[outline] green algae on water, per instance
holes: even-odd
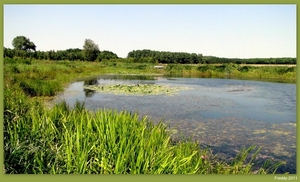
[[[189,89],[188,87],[170,86],[166,85],[148,84],[134,84],[130,85],[126,84],[107,84],[103,85],[90,85],[84,86],[84,90],[85,89],[93,90],[97,92],[111,93],[116,94],[137,95],[141,96],[146,95],[171,95],[169,96],[176,94],[180,91]]]

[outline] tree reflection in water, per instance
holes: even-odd
[[[99,83],[97,79],[92,79],[88,80],[85,80],[84,82],[84,86],[89,85],[98,85]],[[86,97],[92,97],[95,93],[95,91],[93,90],[87,89],[83,89],[84,92]]]

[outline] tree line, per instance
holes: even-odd
[[[145,49],[143,50],[136,50],[129,52],[127,57],[130,58],[134,59],[135,62],[140,62],[163,63],[172,63],[177,64],[175,63],[186,64],[224,64],[228,63],[239,64],[296,64],[296,58],[291,58],[287,57],[281,58],[243,58],[245,59],[239,58],[224,58],[212,56],[204,56],[201,54],[192,53],[176,52],[156,51]]]
[[[60,50],[56,51],[52,50],[48,51],[36,51],[36,45],[32,42],[27,37],[23,36],[18,36],[13,39],[12,44],[14,48],[12,49],[4,47],[4,57],[15,58],[22,58],[42,60],[54,60],[87,61],[97,61],[117,59],[121,59],[114,53],[110,51],[100,51],[99,47],[93,40],[89,39],[85,39],[83,49],[76,48],[72,48],[65,50]],[[128,53],[127,58],[121,60],[127,60],[131,62],[141,63],[145,63],[180,64],[224,64],[228,63],[239,64],[296,64],[296,58],[291,58],[287,57],[283,58],[250,58],[246,59],[238,58],[224,58],[212,56],[204,56],[201,54],[181,52],[157,51],[146,49],[141,50],[134,50]]]
[[[114,52],[103,50],[105,51],[100,51],[98,45],[94,43],[91,39],[85,39],[83,49],[76,48],[72,48],[64,50],[60,50],[54,51],[56,50],[44,51],[36,51],[36,47],[34,43],[30,41],[31,40],[24,36],[18,36],[13,39],[12,44],[14,48],[12,49],[4,47],[4,52],[3,50],[4,57],[13,58],[31,59],[42,60],[53,60],[57,61],[61,60],[80,61],[101,61],[104,59],[113,59],[118,58],[117,54],[113,53]]]
[[[127,59],[128,58],[133,58],[135,62],[142,62],[161,63],[170,63],[189,64],[197,64],[202,62],[202,54],[191,53],[179,52],[156,51],[144,49],[145,50],[134,50],[128,53]]]

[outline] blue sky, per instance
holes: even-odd
[[[4,47],[12,48],[12,41],[14,37],[21,35],[28,37],[37,46],[37,50],[47,51],[52,50],[64,50],[70,48],[83,48],[84,40],[91,39],[99,46],[100,50],[109,50],[121,57],[126,57],[129,51],[141,49],[147,49],[163,51],[185,52],[231,58],[280,57],[296,57],[296,5],[4,5]]]

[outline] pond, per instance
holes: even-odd
[[[187,78],[155,76],[131,76],[103,75],[98,77],[72,83],[68,88],[55,99],[55,103],[64,100],[69,104],[72,105],[78,100],[85,103],[86,108],[90,110],[96,110],[103,108],[120,110],[128,110],[134,112],[138,112],[140,116],[147,116],[155,122],[163,121],[169,125],[175,135],[179,135],[191,137],[196,140],[200,141],[202,145],[211,148],[214,153],[218,153],[218,156],[224,159],[231,159],[244,147],[255,145],[262,148],[259,153],[259,159],[269,159],[281,161],[285,161],[287,165],[281,166],[278,170],[279,173],[287,172],[292,173],[296,173],[296,84],[256,81],[229,79],[207,78]],[[157,95],[139,95],[97,92],[83,88],[88,85],[108,85],[111,84],[138,84],[140,85],[145,84],[166,85],[170,87],[183,87],[189,89],[183,89],[172,95],[163,94]]]

